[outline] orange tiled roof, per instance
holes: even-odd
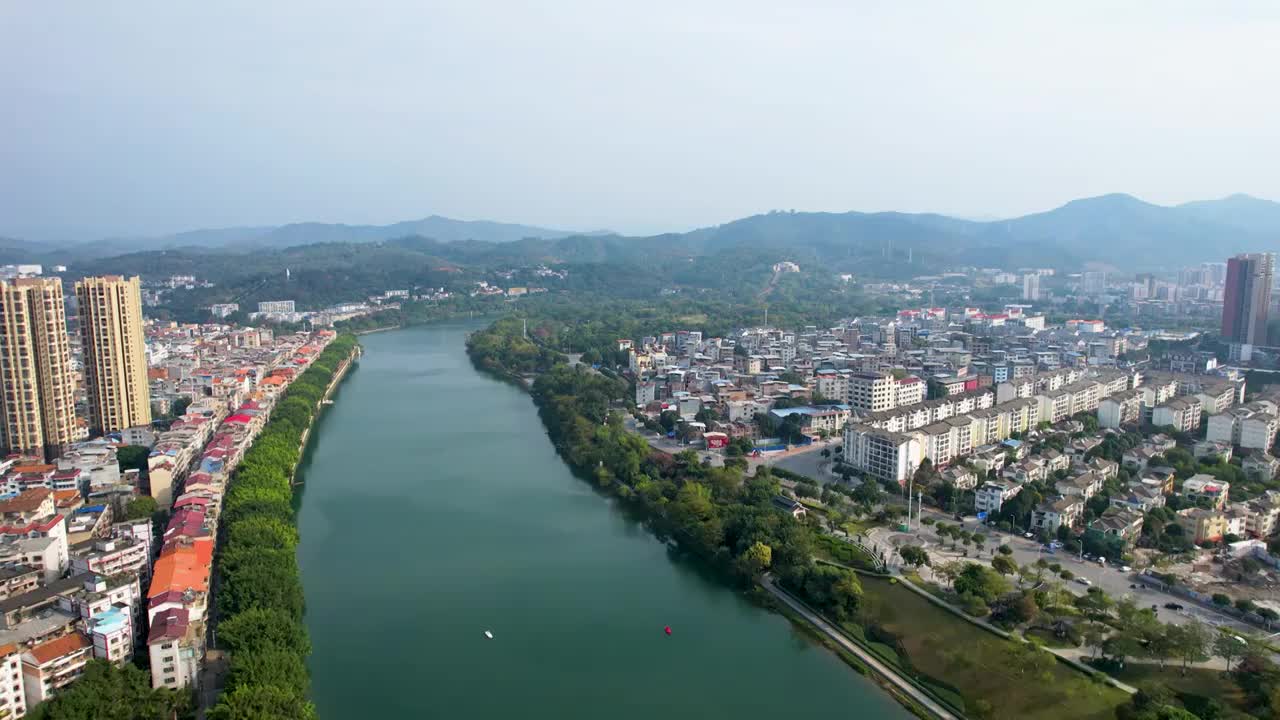
[[[37,510],[42,502],[52,494],[52,490],[41,487],[23,492],[17,496],[6,501],[0,502],[0,514],[19,512],[31,512]]]
[[[79,633],[72,633],[31,648],[28,652],[34,657],[38,664],[43,665],[59,658],[90,646],[88,639]]]
[[[48,464],[33,464],[31,465],[21,465],[13,467],[11,472],[18,474],[39,474],[56,471],[56,465]]]
[[[207,592],[209,579],[212,544],[207,553],[195,547],[178,547],[173,552],[158,559],[154,566],[153,577],[148,594],[149,598],[168,591],[182,592],[188,589]]]
[[[58,490],[54,491],[54,496],[55,504],[59,507],[75,503],[75,501],[81,500],[81,496],[79,490]]]
[[[172,555],[180,551],[193,552],[197,562],[204,567],[211,566],[214,547],[214,539],[210,537],[185,539],[181,542],[169,546],[167,552],[162,550],[161,557]]]

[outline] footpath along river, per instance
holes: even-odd
[[[558,458],[526,393],[474,371],[464,352],[465,333],[480,325],[456,324],[379,333],[361,338],[367,350],[324,414],[301,467],[299,556],[306,595],[314,698],[321,718],[627,719],[674,718],[823,718],[898,719],[912,717],[883,691],[793,629],[783,617],[758,609],[675,554],[578,478]]]

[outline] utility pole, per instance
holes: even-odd
[[[907,501],[907,511],[908,509],[907,526],[909,531],[911,528],[911,499],[914,489],[914,472],[909,477],[906,497]]]

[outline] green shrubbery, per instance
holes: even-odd
[[[82,676],[51,699],[32,708],[26,717],[35,720],[79,720],[85,718],[108,720],[151,720],[157,718],[188,717],[194,709],[192,693],[164,688],[152,689],[150,674],[130,663],[117,668],[105,660],[93,659],[86,665]]]
[[[313,718],[316,710],[307,698],[309,681],[304,662],[311,649],[303,622],[303,591],[295,551],[298,539],[292,503],[291,475],[299,459],[301,437],[312,421],[324,393],[342,361],[350,355],[356,342],[354,336],[344,334],[333,340],[310,367],[289,386],[257,440],[246,453],[231,482],[223,504],[223,536],[217,564],[220,584],[216,599],[220,617],[218,636],[220,645],[230,653],[230,674],[218,705],[209,712],[210,720],[236,720],[240,718]]]

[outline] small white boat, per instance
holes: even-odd
[[[486,630],[484,633],[485,637],[489,639],[493,639],[493,635],[491,631]]]

